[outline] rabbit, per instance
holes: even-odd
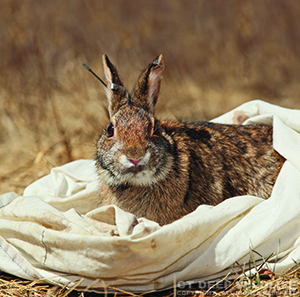
[[[159,55],[142,73],[131,93],[126,90],[116,68],[104,54],[103,61],[105,76],[108,83],[106,91],[108,100],[108,110],[110,118],[110,122],[96,143],[96,166],[99,177],[100,189],[103,205],[114,204],[124,210],[156,222],[162,226],[170,223],[193,211],[201,204],[216,205],[228,198],[243,195],[252,195],[267,199],[270,195],[274,184],[285,159],[274,150],[272,144],[272,127],[267,125],[232,125],[212,123],[208,121],[188,122],[159,120],[155,117],[154,112],[160,89],[164,67],[163,55]]]

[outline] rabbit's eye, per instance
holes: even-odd
[[[109,137],[113,137],[114,135],[114,127],[113,123],[110,123],[108,127],[107,128],[107,136]]]

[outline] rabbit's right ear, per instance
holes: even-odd
[[[103,55],[102,60],[103,58],[103,64],[105,76],[108,83],[107,85],[106,92],[107,97],[108,101],[108,110],[111,118],[114,114],[115,114],[122,105],[126,104],[127,100],[127,92],[119,76],[116,68],[110,61],[106,55]]]
[[[161,83],[162,79],[162,73],[164,69],[164,65],[163,56],[159,55],[153,62],[149,64],[145,71],[141,74],[138,80],[135,88],[133,92],[133,97],[136,105],[142,107],[147,111],[153,114],[160,90]]]

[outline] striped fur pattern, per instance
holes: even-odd
[[[107,94],[108,100],[108,107],[111,121],[97,141],[96,165],[100,180],[100,190],[104,205],[114,204],[126,211],[133,213],[138,217],[145,217],[162,225],[170,223],[193,211],[201,204],[215,205],[228,198],[241,195],[252,195],[264,198],[269,197],[284,160],[272,147],[272,127],[265,125],[227,125],[208,122],[181,122],[161,121],[156,118],[154,114],[155,105],[158,97],[162,78],[161,74],[164,68],[163,58],[161,54],[146,69],[141,75],[131,94],[126,90],[115,68],[109,60],[107,56],[103,56],[105,74],[108,84]]]

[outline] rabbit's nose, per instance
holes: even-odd
[[[134,159],[128,158],[128,162],[129,160],[133,165],[134,163],[134,167],[137,167],[138,163],[142,160],[142,158]]]

